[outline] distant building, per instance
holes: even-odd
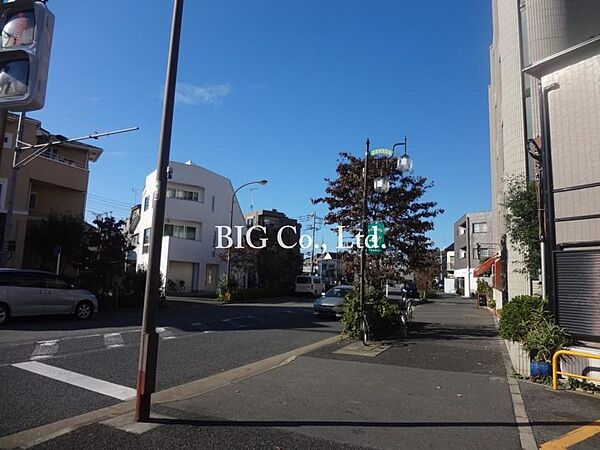
[[[494,235],[491,210],[486,212],[478,212],[465,214],[454,224],[454,275],[456,292],[468,297],[476,292],[476,279],[473,275],[473,273],[480,263],[494,255],[499,250],[494,242]]]
[[[255,270],[247,273],[245,283],[246,287],[255,287],[290,290],[294,288],[295,277],[302,272],[303,261],[299,241],[301,226],[297,220],[288,217],[281,212],[275,209],[251,211],[244,216],[247,229],[253,226],[262,226],[266,228],[267,248],[256,250]],[[289,247],[295,244],[294,248],[288,249],[281,247],[277,241],[277,235],[284,226],[287,227],[280,232],[283,243]]]
[[[345,268],[343,262],[343,254],[338,252],[328,252],[319,255],[319,269],[318,273],[326,284],[327,285],[333,285],[342,284],[347,282],[346,277]]]
[[[455,270],[455,261],[454,242],[440,251],[441,253],[440,257],[441,261],[441,284],[445,293],[455,293],[454,268]]]
[[[169,166],[173,171],[172,178],[168,180],[164,230],[160,269],[170,291],[182,292],[215,291],[220,277],[226,271],[226,260],[223,256],[226,250],[217,248],[217,225],[229,225],[231,201],[234,192],[230,179],[189,162],[183,163],[170,161]],[[147,267],[156,179],[155,170],[147,176],[139,213],[139,221],[135,216],[138,212],[137,208],[133,207],[130,221],[137,223],[131,239],[135,246],[136,261],[137,267]],[[240,206],[235,202],[233,213],[233,224],[243,226],[244,222]]]

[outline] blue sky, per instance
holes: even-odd
[[[298,0],[210,1],[188,0],[185,6],[171,160],[195,162],[232,179],[235,186],[254,179],[267,178],[270,183],[254,192],[256,208],[276,208],[294,217],[311,213],[310,199],[322,195],[326,177],[334,176],[337,156],[341,150],[361,154],[367,136],[374,146],[390,146],[407,135],[415,173],[429,178],[436,185],[427,196],[447,211],[436,220],[436,230],[430,234],[437,245],[451,243],[453,222],[465,212],[490,209],[489,152],[487,89],[489,78],[488,48],[491,38],[491,2],[482,0],[422,2],[391,0]],[[141,131],[94,141],[106,151],[92,168],[89,192],[112,200],[122,207],[133,204],[136,189],[139,197],[146,174],[155,169],[172,1],[141,2],[109,0],[49,0],[48,5],[56,17],[46,108],[30,114],[51,131],[71,136],[138,125]],[[250,190],[245,190],[238,196],[244,211],[250,207]],[[90,209],[100,210],[103,203],[90,203]],[[316,211],[323,216],[326,208],[319,206]]]

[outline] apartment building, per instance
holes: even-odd
[[[525,70],[526,75],[533,77],[543,99],[542,108],[540,163],[539,167],[544,195],[542,204],[545,221],[544,269],[546,293],[551,302],[559,324],[579,339],[600,341],[600,153],[598,144],[600,137],[600,35],[575,46],[552,55],[534,64]]]
[[[230,179],[190,162],[183,163],[171,161],[169,165],[173,176],[168,180],[164,231],[162,245],[160,270],[167,284],[178,292],[215,291],[220,277],[226,270],[225,250],[217,248],[217,225],[229,225],[232,198],[234,192]],[[132,222],[137,224],[131,238],[135,249],[137,267],[147,267],[155,188],[156,170],[146,177],[145,187],[142,194],[139,218],[132,216]],[[244,221],[242,212],[236,201],[233,210],[233,225],[244,226]],[[132,211],[137,215],[138,211],[135,207]]]
[[[264,226],[266,230],[266,247],[257,251],[255,266],[255,270],[246,274],[246,284],[250,287],[258,287],[282,289],[293,289],[296,275],[302,273],[302,256],[299,242],[301,227],[297,220],[289,217],[283,212],[274,209],[251,211],[245,215],[246,227]],[[294,248],[288,249],[281,247],[277,241],[277,236],[280,231],[282,242],[288,246],[296,244]],[[285,226],[289,227],[281,230]]]
[[[494,255],[498,250],[494,242],[493,214],[490,210],[486,212],[481,212],[467,213],[454,223],[454,277],[455,291],[460,292],[467,298],[476,292],[477,280],[473,273],[480,265],[480,263]]]
[[[18,170],[18,177],[15,192],[14,213],[8,247],[9,256],[6,266],[16,268],[26,267],[35,268],[41,267],[42,255],[37,254],[35,249],[27,244],[27,235],[38,222],[51,215],[69,215],[83,219],[85,212],[90,163],[97,161],[104,150],[100,148],[79,142],[69,142],[51,146],[38,157]],[[18,116],[9,113],[6,125],[3,150],[0,156],[0,231],[4,232],[6,217],[7,188],[11,176],[14,156],[18,123]],[[55,135],[42,128],[40,121],[26,117],[23,127],[22,141],[29,144],[38,144],[67,139],[61,135]],[[31,154],[32,150],[20,151],[19,162]]]
[[[514,176],[534,177],[534,160],[528,155],[525,144],[528,140],[541,134],[539,96],[534,79],[522,70],[527,67],[600,34],[600,1],[594,0],[493,0],[493,39],[490,49],[490,62],[491,78],[489,89],[491,176],[492,182],[492,220],[496,233],[496,244],[506,232],[504,197],[506,181]],[[508,297],[531,293],[533,284],[521,271],[520,256],[508,238],[507,245],[507,277]],[[501,298],[496,298],[497,304],[501,308]]]

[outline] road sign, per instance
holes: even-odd
[[[378,254],[382,253],[385,246],[385,231],[384,224],[379,222],[368,223],[368,231],[366,241],[367,246],[367,250],[369,254]]]

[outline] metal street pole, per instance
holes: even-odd
[[[0,248],[0,267],[6,267],[8,261],[9,249],[9,245],[11,236],[17,183],[19,170],[18,162],[20,145],[22,138],[26,115],[23,111],[19,115],[15,145],[13,155],[13,163],[10,178],[8,185],[6,197],[6,216],[3,234],[2,233]]]
[[[162,119],[156,176],[150,246],[148,268],[145,291],[142,327],[137,384],[137,390],[135,418],[139,422],[148,422],[150,417],[151,395],[155,389],[158,343],[158,335],[156,331],[156,311],[161,284],[160,275],[160,263],[166,199],[167,175],[171,141],[175,94],[182,16],[184,0],[174,0],[172,24],[168,60]]]
[[[314,275],[314,256],[315,244],[316,220],[316,212],[315,210],[312,214],[313,221],[312,225],[311,252],[311,276]],[[311,278],[311,287],[313,282]]]
[[[360,299],[361,315],[364,311],[365,303],[366,267],[366,238],[368,231],[367,226],[368,204],[368,166],[370,142],[367,138],[365,150],[364,170],[363,179],[364,177],[363,191],[363,200],[362,223],[362,228],[363,240],[361,249],[360,266]]]
[[[232,234],[232,239],[233,241],[233,213],[236,196],[238,191],[245,187],[250,185],[257,184],[263,185],[267,184],[267,180],[263,179],[246,183],[240,186],[234,190],[231,201],[230,218],[229,229]],[[233,243],[228,247],[227,252],[227,267],[226,276],[227,286],[229,287],[230,276],[231,268],[231,254]]]

